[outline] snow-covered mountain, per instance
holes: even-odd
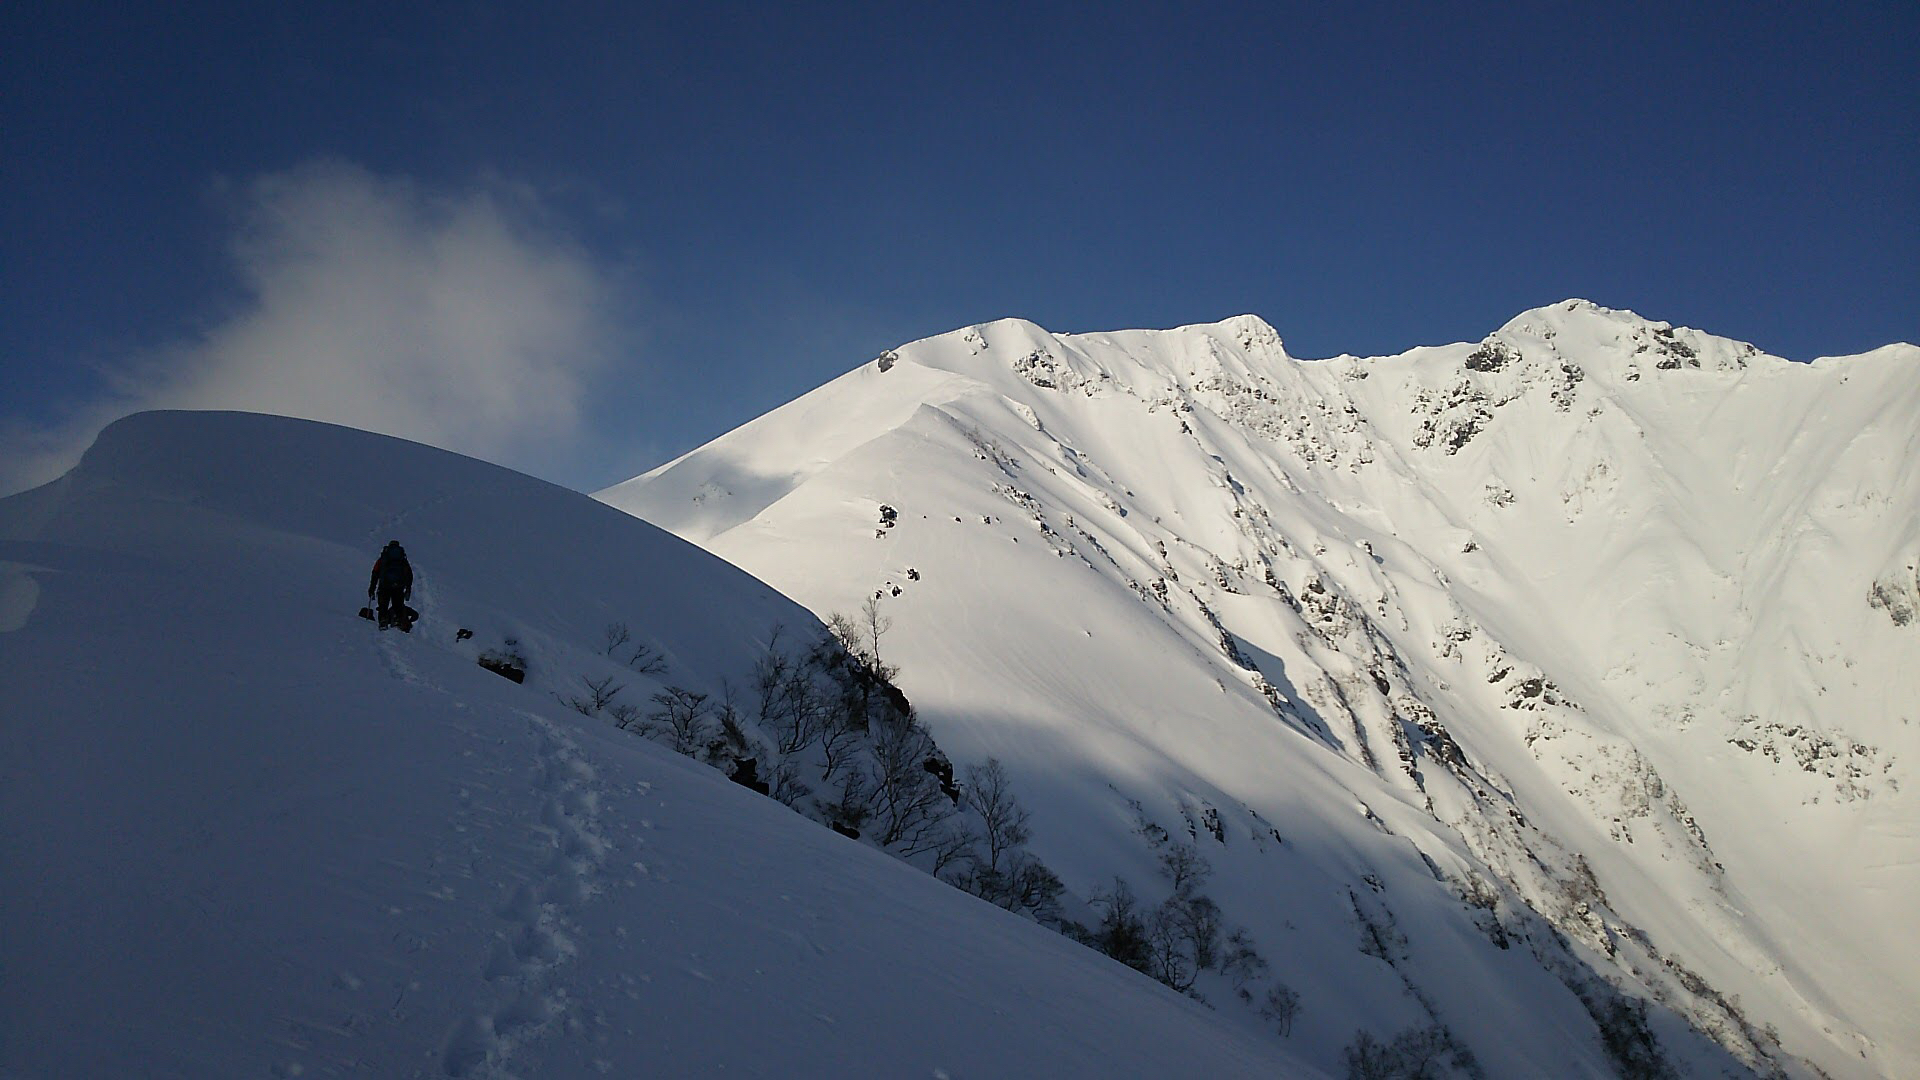
[[[1251,1033],[1089,950],[836,834],[715,772],[558,700],[614,676],[632,701],[676,687],[710,694],[748,675],[778,623],[792,636],[821,629],[803,609],[716,558],[584,496],[440,450],[311,422],[235,414],[153,412],[115,423],[65,479],[0,502],[0,1077],[454,1076],[459,1077],[1319,1075],[1292,1047]],[[407,636],[355,617],[373,554],[392,536],[409,547],[423,619]],[[475,662],[517,655],[525,682],[507,682]]]
[[[1003,762],[1033,814],[1033,850],[1081,897],[1125,880],[1137,894],[1165,891],[1158,844],[1188,836],[1213,869],[1210,893],[1228,923],[1243,927],[1301,1005],[1288,1045],[1332,1068],[1356,1031],[1440,1030],[1472,1052],[1462,1071],[1498,1076],[1739,1071],[1844,1077],[1920,1075],[1920,936],[1911,914],[1920,874],[1920,350],[1908,344],[1801,365],[1724,338],[1573,300],[1523,314],[1482,341],[1372,358],[1297,359],[1253,316],[1173,330],[1066,335],[1008,319],[909,344],[600,498],[702,545],[824,614],[876,601],[899,682],[950,755]],[[1223,1016],[1253,1014],[1212,994]]]

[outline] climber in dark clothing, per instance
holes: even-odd
[[[404,551],[397,540],[390,540],[373,565],[368,594],[371,601],[377,595],[378,626],[383,629],[393,624],[410,631],[409,611],[404,602],[410,598],[413,575]]]

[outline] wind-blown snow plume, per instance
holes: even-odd
[[[0,492],[49,480],[70,465],[100,428],[118,416],[148,408],[240,409],[322,420],[405,437],[538,470],[580,437],[587,390],[617,345],[618,327],[608,311],[612,274],[552,224],[537,192],[496,181],[448,191],[339,162],[322,162],[255,178],[232,189],[237,214],[230,250],[246,305],[203,334],[129,361],[108,374],[109,393],[49,428],[12,424],[3,434],[11,465],[0,476]]]

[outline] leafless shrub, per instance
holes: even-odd
[[[587,716],[599,716],[625,687],[616,683],[614,676],[608,675],[597,680],[581,675],[581,681],[585,688],[585,693],[556,694],[556,698],[563,704]]]
[[[677,751],[692,757],[706,744],[714,721],[708,695],[677,686],[671,686],[651,696],[656,707],[648,713],[647,720],[655,730],[666,735],[668,743]]]

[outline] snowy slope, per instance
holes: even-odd
[[[647,741],[561,708],[554,692],[598,661],[605,623],[623,619],[669,662],[662,678],[701,688],[739,676],[773,624],[808,625],[810,616],[767,587],[691,546],[574,493],[443,451],[326,425],[238,414],[147,413],[116,423],[64,480],[0,502],[0,1076],[919,1076],[1314,1075],[1280,1043],[1251,1036],[1123,967],[819,826]],[[389,536],[406,543],[419,576],[414,633],[380,632],[354,615],[372,556]],[[532,662],[525,686],[477,668],[474,654],[509,637]]]
[[[1382,357],[1297,361],[1256,317],[1172,330],[1060,336],[1012,319],[905,345],[715,442],[599,497],[701,544],[823,613],[880,599],[901,681],[949,753],[1004,760],[1035,810],[1035,850],[1080,891],[1122,875],[1139,888],[1154,881],[1139,818],[1204,839],[1225,915],[1248,928],[1305,1005],[1293,1042],[1329,1066],[1358,1016],[1377,1035],[1432,1020],[1458,1033],[1491,1075],[1605,1070],[1588,975],[1649,999],[1670,1065],[1689,1074],[1726,1067],[1679,1033],[1684,1019],[1754,1071],[1866,1076],[1920,1073],[1920,939],[1907,909],[1920,890],[1920,732],[1920,351],[1908,345],[1798,365],[1723,338],[1574,300],[1523,314],[1482,341]],[[1395,919],[1406,945],[1388,961],[1366,930]]]

